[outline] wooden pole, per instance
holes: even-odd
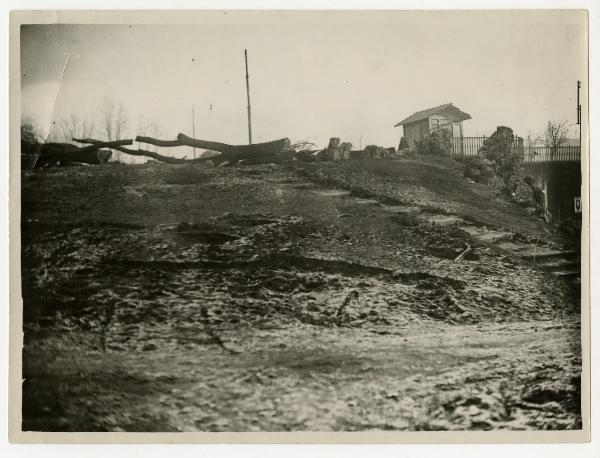
[[[581,114],[580,94],[581,82],[577,80],[577,123],[579,126],[579,139],[580,153],[582,149],[581,138],[581,124],[582,119]]]
[[[247,105],[248,125],[248,129],[249,145],[253,144],[252,143],[252,139],[251,116],[251,110],[249,90],[249,82],[248,65],[247,52],[246,48],[244,52],[245,58],[246,79],[247,97]]]

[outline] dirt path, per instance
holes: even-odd
[[[185,431],[239,431],[352,430],[568,429],[579,428],[577,383],[580,360],[571,356],[578,350],[578,323],[544,322],[532,327],[530,322],[493,326],[449,326],[371,330],[330,328],[307,325],[279,329],[221,333],[230,353],[219,346],[191,340],[176,345],[126,352],[100,352],[78,342],[55,344],[53,339],[46,340],[43,349],[33,344],[29,352],[55,353],[54,368],[61,367],[60,372],[38,373],[37,377],[51,378],[72,384],[41,402],[48,415],[28,424],[35,429],[36,424],[71,429],[86,423],[96,430],[137,430],[147,428],[140,420],[146,418],[154,429]],[[72,397],[59,413],[53,410],[52,402],[65,397],[67,390]]]
[[[577,283],[556,275],[527,258],[530,249],[567,253],[562,247],[499,228],[472,221],[467,214],[400,202],[385,196],[370,196],[305,181],[289,170],[267,166],[235,169],[185,169],[177,166],[105,167],[25,175],[23,235],[25,322],[25,429],[76,430],[188,430],[227,431],[417,429],[567,429],[581,426],[578,400],[580,361]],[[469,244],[473,249],[462,262],[453,260]],[[53,205],[44,204],[48,195],[56,196]],[[430,191],[420,196],[432,204]]]

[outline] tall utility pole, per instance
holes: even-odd
[[[581,111],[580,96],[581,82],[577,80],[577,123],[579,126],[579,142],[580,150],[582,149],[581,140],[581,120],[582,122],[581,115]]]
[[[195,115],[194,108],[192,105],[192,137],[195,138]],[[196,159],[196,149],[197,148],[193,147],[193,158]]]
[[[247,103],[248,125],[248,131],[249,143],[251,146],[252,142],[252,138],[251,119],[251,107],[250,102],[249,85],[248,62],[247,54],[247,50],[246,49],[244,50],[245,60],[246,77],[247,99]]]

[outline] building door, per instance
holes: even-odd
[[[461,133],[461,127],[460,123],[453,123],[452,126],[452,136],[456,138],[460,138],[462,136]]]

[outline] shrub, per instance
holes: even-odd
[[[364,148],[364,156],[369,159],[381,159],[386,157],[386,152],[384,148],[380,146],[376,145],[369,145]]]
[[[523,180],[516,183],[516,185],[513,193],[513,197],[516,202],[522,206],[526,208],[532,207],[536,207],[538,203],[536,201],[534,191],[536,188],[531,186]],[[543,200],[542,205],[543,207]]]
[[[290,144],[284,153],[280,155],[284,160],[293,159],[304,161],[313,161],[317,159],[312,155],[315,151],[316,145],[312,142],[304,140],[300,140],[296,142],[291,144]]]
[[[529,208],[534,210],[534,213],[540,213],[544,210],[545,204],[545,195],[541,188],[537,184],[534,178],[527,176],[517,183],[513,195],[514,200],[525,208]]]
[[[464,176],[471,179],[476,182],[488,185],[490,184],[495,174],[491,161],[478,156],[474,156],[463,159],[465,165],[464,172]]]
[[[447,130],[443,129],[440,131],[432,132],[424,137],[419,141],[416,142],[417,153],[421,154],[444,155],[450,155],[452,147],[452,134]]]

